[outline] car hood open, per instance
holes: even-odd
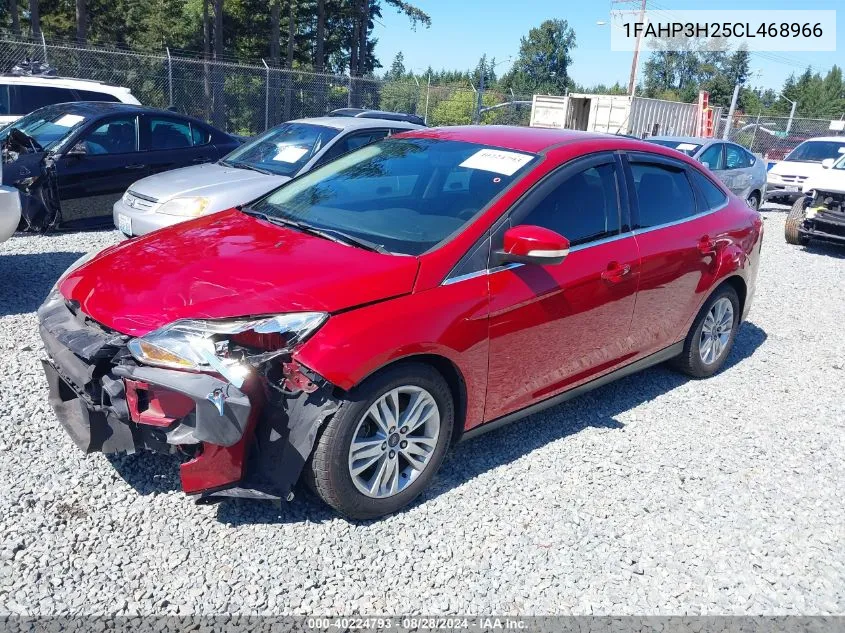
[[[269,175],[248,169],[229,167],[216,163],[211,163],[172,170],[144,178],[134,183],[129,189],[134,192],[163,202],[175,197],[194,196],[204,196],[209,197],[224,196],[228,197],[233,191],[245,191],[245,196],[241,195],[238,203],[244,203],[256,196],[261,195],[290,180],[287,176]]]
[[[58,287],[64,298],[77,302],[83,312],[98,323],[122,333],[139,336],[176,320],[187,318],[222,318],[304,311],[334,312],[408,293],[412,290],[418,268],[417,257],[381,254],[342,244],[283,227],[232,210],[190,221],[111,247],[64,277]]]

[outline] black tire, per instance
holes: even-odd
[[[746,201],[749,207],[758,212],[761,205],[761,201],[760,194],[756,192],[752,192],[748,197]]]
[[[450,443],[454,424],[454,404],[450,388],[441,374],[428,364],[408,362],[393,366],[372,376],[350,392],[319,437],[306,468],[305,482],[325,503],[346,517],[358,520],[367,520],[393,513],[412,502],[427,486],[441,465]],[[399,493],[385,498],[368,497],[356,488],[349,470],[349,450],[361,419],[376,400],[394,388],[406,385],[420,387],[429,392],[438,406],[440,417],[440,430],[432,457],[421,473]]]
[[[683,352],[677,357],[672,360],[672,367],[696,379],[706,378],[715,374],[721,369],[729,356],[733,346],[738,329],[741,315],[739,298],[733,287],[728,284],[723,284],[716,289],[704,304],[696,317],[684,342]],[[712,364],[705,364],[701,357],[700,350],[701,335],[705,320],[713,305],[722,298],[726,298],[732,303],[733,315],[732,327],[728,342],[719,357]]]
[[[785,226],[785,238],[787,243],[795,245],[804,245],[809,241],[807,237],[801,234],[799,230],[805,218],[806,210],[806,199],[801,196],[793,205],[786,219]]]

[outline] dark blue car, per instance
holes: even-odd
[[[0,130],[0,146],[2,150],[2,184],[15,187],[21,192],[22,228],[44,229],[53,227],[78,228],[110,223],[113,206],[130,184],[146,176],[181,167],[218,160],[239,145],[239,140],[199,120],[173,112],[129,104],[100,102],[76,102],[48,106],[35,111]]]

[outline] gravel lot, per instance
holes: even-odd
[[[115,232],[16,237],[0,247],[0,517],[0,612],[33,614],[264,613],[449,613],[546,614],[845,613],[845,336],[845,249],[789,247],[783,240],[784,208],[765,211],[767,231],[758,288],[750,319],[741,330],[727,369],[707,382],[692,382],[660,366],[458,447],[447,460],[433,489],[409,510],[380,521],[356,524],[337,518],[304,492],[290,504],[237,501],[197,506],[180,492],[175,462],[150,454],[112,458],[82,455],[60,427],[47,403],[35,310],[59,274],[81,253],[116,242]]]

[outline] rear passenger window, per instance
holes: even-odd
[[[748,167],[754,163],[749,161],[750,154],[740,147],[735,145],[728,144],[726,147],[726,167],[728,170]]]
[[[18,86],[12,86],[12,104],[13,114],[27,114],[42,107],[59,103],[72,102],[78,100],[70,89],[45,86],[38,86],[20,85]]]
[[[191,130],[192,140],[194,146],[200,146],[208,144],[210,141],[210,132],[197,124],[191,123]]]
[[[631,167],[638,203],[638,218],[636,224],[636,228],[648,228],[682,220],[697,213],[693,191],[683,170],[660,164],[632,162]]]
[[[80,100],[87,101],[114,102],[121,102],[118,98],[110,94],[92,91],[78,90],[75,91]]]
[[[618,233],[620,220],[615,163],[602,164],[574,174],[565,180],[543,199],[520,220],[519,224],[541,226],[555,231],[567,238],[573,246],[613,235]]]
[[[692,179],[703,197],[702,211],[715,209],[723,205],[727,202],[727,197],[724,192],[720,189],[706,177],[697,171],[691,170]]]
[[[150,117],[151,137],[150,145],[152,150],[161,150],[192,147],[192,135],[190,125],[188,122],[165,118],[157,117]]]

